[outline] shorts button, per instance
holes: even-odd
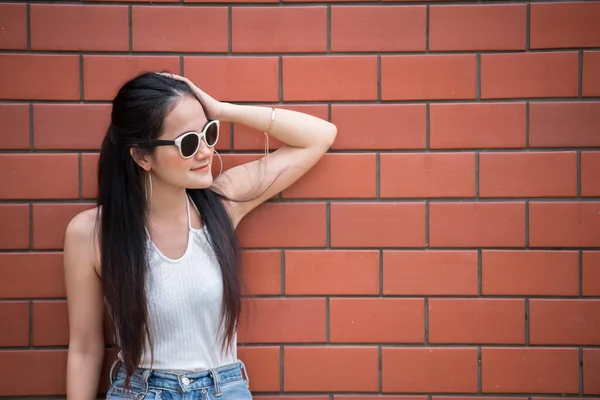
[[[190,383],[190,382],[189,378],[185,377],[182,378],[182,383],[185,385],[189,385]]]

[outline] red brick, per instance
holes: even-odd
[[[282,198],[376,198],[376,154],[327,154],[309,171],[294,184],[282,192]]]
[[[123,5],[99,5],[53,4],[31,4],[30,9],[31,33],[31,50],[68,50],[91,51],[129,51],[129,16],[128,7]]]
[[[434,51],[473,50],[525,50],[526,44],[526,29],[527,9],[525,4],[501,4],[497,5],[464,5],[434,6],[430,7],[429,50]]]
[[[450,343],[471,344],[476,343],[493,344],[525,344],[525,305],[524,300],[518,299],[429,299],[428,307],[429,329],[429,343]]]
[[[347,391],[377,391],[378,385],[378,351],[376,346],[371,347],[284,347],[284,387],[286,391],[291,392],[305,391],[314,392]]]
[[[264,347],[238,347],[238,356],[244,363],[250,378],[250,390],[253,392],[257,391],[261,392],[280,391],[280,351],[279,347]]]
[[[0,204],[0,221],[3,221],[0,225],[0,249],[4,250],[13,249],[28,249],[30,245],[29,235],[30,237],[29,222],[30,217],[29,210],[29,205],[25,204]]]
[[[57,199],[77,198],[79,185],[78,178],[78,156],[74,154],[1,154],[0,159],[0,187],[5,188],[0,195],[0,199]]]
[[[476,251],[383,251],[383,295],[476,295],[478,291],[478,260]]]
[[[349,396],[341,395],[334,395],[333,399],[336,400],[426,400],[429,398],[426,396],[414,396],[400,395],[396,396],[388,395],[384,396],[376,395],[367,396],[355,395],[347,395]]]
[[[600,136],[597,132],[600,128],[600,102],[577,102],[569,103],[565,102],[539,103],[531,102],[530,107],[530,126],[529,131],[530,139],[529,143],[531,147],[583,147],[600,146]]]
[[[33,346],[66,346],[69,342],[69,333],[68,310],[67,301],[35,301],[33,304]]]
[[[332,250],[310,251],[306,250],[296,251],[285,251],[285,294],[290,295],[370,295],[379,294],[379,255],[377,251],[344,251]]]
[[[475,202],[471,203],[430,203],[429,209],[430,227],[430,247],[512,247],[525,245],[525,204],[520,202],[500,203],[486,203]]]
[[[99,156],[99,154],[95,153],[86,153],[82,155],[82,197],[85,199],[95,199],[97,195],[97,167]]]
[[[526,144],[526,110],[525,103],[465,103],[461,104],[430,104],[430,148],[451,148],[455,149],[476,148],[524,148]]]
[[[578,52],[554,52],[552,53],[523,53],[501,54],[481,54],[481,98],[515,98],[538,97],[573,97],[578,95]]]
[[[277,7],[232,7],[232,51],[236,53],[253,52],[323,52],[327,50],[327,7],[287,7],[283,8]]]
[[[161,51],[184,52],[228,52],[228,11],[226,7],[192,7],[170,6],[161,7],[147,6],[133,6],[132,13],[132,51]]]
[[[326,338],[326,308],[325,299],[282,299],[270,298],[266,299],[254,299],[245,301],[243,307],[243,314],[240,318],[239,343],[257,343],[324,342]]]
[[[0,104],[0,119],[2,122],[2,126],[0,126],[0,149],[30,149],[30,142],[29,105],[25,104]]]
[[[363,105],[351,104],[331,104],[332,121],[337,127],[339,133],[331,149],[350,149],[354,150],[371,149],[424,149],[426,144],[426,108],[424,104],[367,104]],[[390,127],[396,127],[402,125],[402,134],[390,134]]]
[[[579,291],[579,271],[578,266],[579,256],[577,251],[545,251],[529,250],[507,251],[484,250],[482,254],[482,294],[487,295],[555,296],[577,296]]]
[[[432,400],[471,400],[475,399],[480,400],[528,400],[528,397],[517,397],[509,396],[505,397],[493,396],[486,396],[477,395],[473,396],[468,396],[463,397],[459,396],[432,396]],[[557,398],[553,400],[558,400]],[[540,400],[542,399],[537,399]]]
[[[579,202],[531,202],[529,208],[529,227],[530,243],[531,247],[600,247],[600,237],[596,234],[600,228],[600,202],[583,203]]]
[[[475,153],[426,153],[416,154],[380,154],[380,197],[422,198],[427,197],[473,197],[475,193]]]
[[[272,204],[267,203],[254,210],[242,220],[237,229],[242,247],[311,247],[324,246],[326,242],[326,208],[324,203],[306,203]],[[291,225],[295,229],[290,229]]]
[[[486,393],[559,393],[563,394],[579,392],[579,358],[577,349],[561,348],[482,348],[482,390]]]
[[[0,282],[0,297],[5,298],[17,298],[21,299],[51,297],[66,297],[63,269],[63,257],[62,253],[35,253],[8,253],[0,254],[0,274],[3,278]]]
[[[83,62],[84,76],[84,96],[85,100],[112,100],[116,95],[121,85],[128,80],[133,78],[141,72],[152,71],[161,71],[166,70],[175,73],[179,73],[179,58],[175,56],[126,56],[116,55],[114,56],[86,55]]]
[[[35,396],[66,395],[67,350],[11,350],[9,351],[0,351],[0,373],[3,383],[0,387],[0,396]],[[27,384],[23,384],[23,377],[30,375]]]
[[[235,124],[234,129],[234,150],[259,150],[264,152],[265,144],[265,138],[264,133],[241,124]],[[328,121],[328,106],[324,104],[299,104],[295,105],[281,104],[269,104],[268,106],[306,113]],[[276,149],[282,146],[282,142],[271,136],[269,138],[269,149]]]
[[[582,96],[600,96],[600,78],[597,72],[600,68],[600,51],[589,52],[585,51],[583,57],[582,86]]]
[[[583,394],[600,394],[600,381],[598,378],[598,371],[600,371],[600,349],[583,349]]]
[[[533,48],[600,47],[600,29],[598,25],[598,17],[600,13],[600,2],[583,2],[559,3],[551,3],[531,4],[530,15],[530,47]]]
[[[310,100],[375,100],[377,96],[377,58],[373,56],[284,56],[283,61],[283,101]]]
[[[27,13],[25,4],[14,4],[7,3],[0,5],[0,30],[3,34],[0,34],[0,49],[4,49],[25,50],[27,47]]]
[[[581,196],[600,196],[600,152],[581,152]]]
[[[33,249],[62,249],[64,244],[64,238],[66,229],[68,224],[73,217],[79,213],[95,207],[95,204],[91,203],[61,204],[33,204]]]
[[[480,197],[546,197],[577,196],[577,156],[575,152],[546,153],[536,152],[529,153],[481,153],[479,163]]]
[[[184,67],[185,75],[192,80],[195,84],[213,97],[221,101],[279,101],[279,60],[275,57],[262,57],[184,57]]]
[[[383,299],[375,298],[367,299],[339,298],[330,300],[330,339],[332,343],[424,343],[424,299]]]
[[[111,106],[103,104],[36,104],[33,109],[34,119],[34,148],[39,149],[99,149],[103,138],[110,123]]]
[[[3,328],[0,332],[0,346],[29,346],[29,331],[30,327],[29,320],[29,302],[19,302],[9,301],[7,302],[0,302],[0,320],[3,321]]]
[[[425,39],[426,15],[426,6],[332,6],[331,11],[331,51],[424,51],[426,47]]]
[[[565,300],[531,299],[529,308],[530,318],[530,343],[547,345],[551,344],[570,345],[600,345],[600,300]]]
[[[274,396],[271,395],[267,396],[253,396],[252,399],[255,400],[330,400],[330,397],[328,395],[314,396],[288,396],[290,395],[284,396]]]
[[[6,77],[11,79],[5,79],[0,87],[0,98],[6,99],[64,100],[79,100],[80,96],[79,79],[79,56],[75,55],[24,54],[0,54],[0,69]]]
[[[276,3],[279,1],[277,0],[183,0],[184,3],[204,3],[208,2],[213,3]]]
[[[442,392],[477,393],[477,348],[387,348],[383,347],[382,359],[382,376],[383,392],[420,392],[431,393]]]
[[[175,2],[178,3],[181,1],[179,0],[153,0],[152,3],[171,3]],[[89,3],[98,2],[98,1],[103,2],[123,2],[120,0],[82,0]],[[147,0],[129,0],[128,3],[147,3]]]
[[[381,56],[381,96],[383,100],[474,99],[476,95],[476,55],[402,55],[400,56]]]
[[[269,250],[247,251],[242,251],[242,269],[244,272],[244,283],[246,286],[244,289],[244,294],[257,295],[277,295],[282,293],[281,280],[281,263],[282,257],[280,251]]]
[[[425,243],[425,203],[333,203],[331,207],[331,247],[423,247]]]
[[[600,252],[582,252],[582,296],[600,296]]]

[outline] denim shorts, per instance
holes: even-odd
[[[249,380],[244,365],[242,361],[197,373],[179,373],[160,370],[145,369],[139,368],[130,378],[131,389],[124,386],[126,374],[124,365],[117,359],[112,366],[110,374],[110,385],[105,399],[112,400],[130,399],[135,400],[192,400],[251,400],[252,396],[249,387]],[[121,364],[113,379],[113,370],[117,363]]]

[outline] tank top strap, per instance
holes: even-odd
[[[191,217],[189,203],[192,201],[186,193],[186,205],[187,211],[188,225],[189,231],[192,231]]]

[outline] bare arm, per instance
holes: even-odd
[[[94,267],[96,261],[94,255],[93,222],[84,212],[73,219],[67,228],[65,236],[64,255],[64,270],[68,304],[69,324],[69,342],[67,372],[67,400],[87,400],[96,399],[104,355],[105,344],[103,330],[103,298],[101,280]]]

